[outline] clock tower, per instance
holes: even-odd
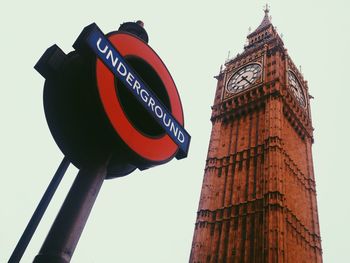
[[[322,255],[311,146],[313,142],[313,129],[311,119],[308,84],[289,56],[282,40],[270,20],[267,6],[264,17],[258,28],[247,36],[248,42],[243,52],[227,62],[216,77],[218,81],[212,111],[212,131],[210,140],[190,257],[190,263],[221,262],[282,262],[299,263],[322,262]]]

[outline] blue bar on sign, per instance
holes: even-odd
[[[181,157],[186,157],[188,152],[190,140],[190,136],[184,128],[177,121],[149,87],[144,83],[138,75],[117,50],[113,45],[96,26],[89,34],[87,37],[87,41],[89,46],[111,71],[127,88],[157,122],[179,147]]]

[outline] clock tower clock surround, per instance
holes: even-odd
[[[264,17],[257,29],[248,35],[248,42],[243,52],[227,62],[216,77],[218,81],[211,116],[212,128],[190,257],[190,262],[313,262],[322,262],[322,254],[311,146],[313,142],[313,129],[311,119],[308,84],[289,56],[282,40],[271,22],[266,8]]]

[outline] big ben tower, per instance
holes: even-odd
[[[218,79],[211,119],[212,129],[205,169],[190,258],[191,263],[241,262],[272,263],[278,262],[301,263],[322,262],[322,255],[313,165],[311,148],[313,141],[313,129],[311,119],[308,87],[307,82],[294,64],[270,20],[267,6],[264,18],[259,26],[247,36],[248,42],[243,52],[227,62],[216,78]]]

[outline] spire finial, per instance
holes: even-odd
[[[264,11],[266,15],[268,14],[270,10],[270,6],[266,3],[266,5],[264,7]]]

